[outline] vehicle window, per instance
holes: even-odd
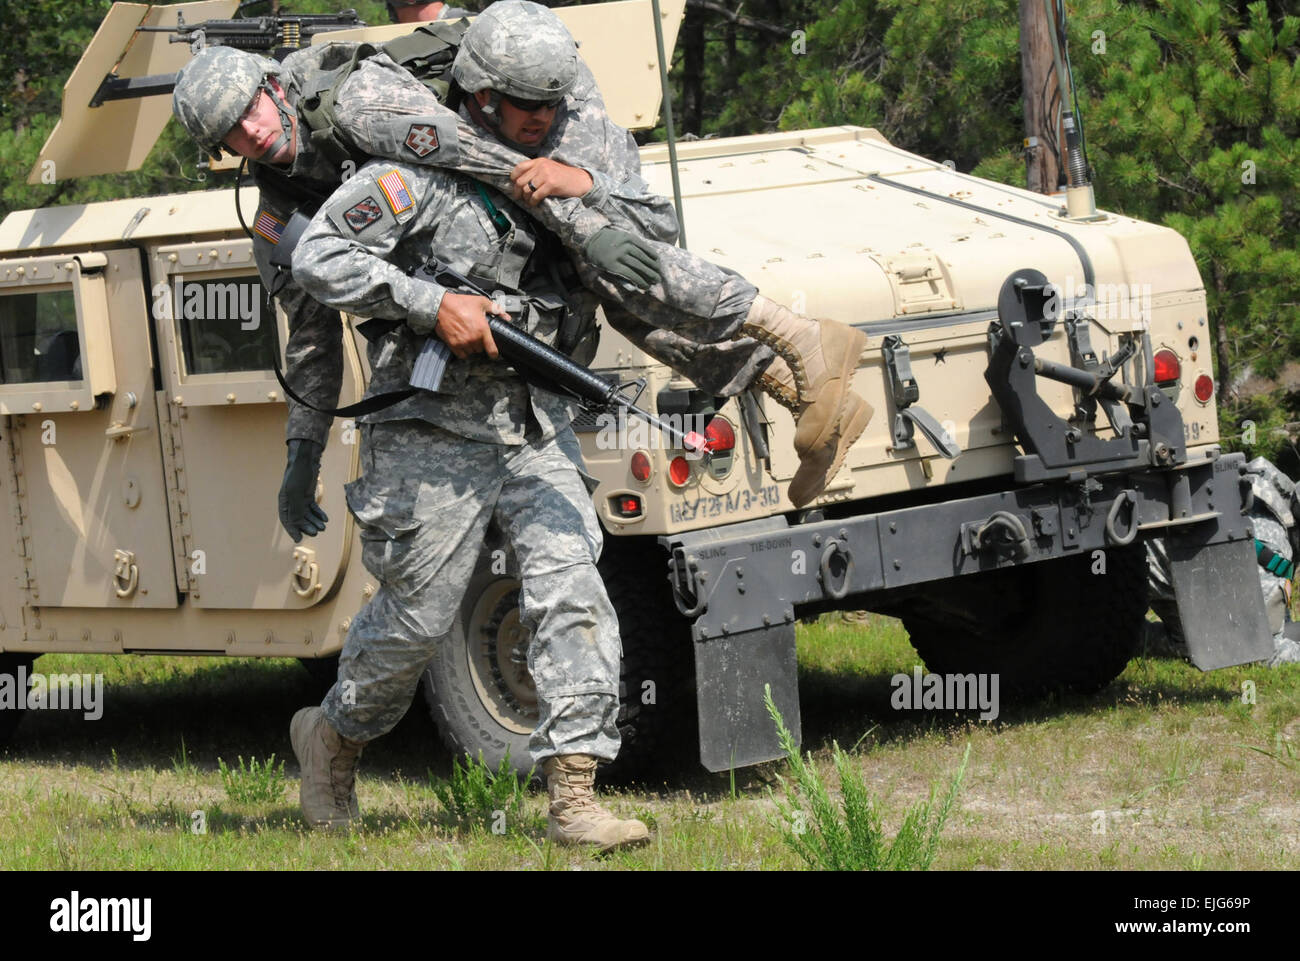
[[[186,374],[202,374],[271,369],[278,354],[274,308],[256,274],[251,276],[194,279],[177,276],[173,283],[173,305],[182,345]]]
[[[0,369],[5,384],[60,381],[79,381],[83,377],[74,292],[70,289],[53,291],[0,295]]]

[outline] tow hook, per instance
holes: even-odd
[[[1138,530],[1138,510],[1136,493],[1132,490],[1125,490],[1120,492],[1110,506],[1104,528],[1107,541],[1114,546],[1125,546],[1133,542]],[[1127,528],[1123,534],[1118,531],[1116,524],[1126,502],[1129,506],[1129,511]]]
[[[675,547],[669,562],[669,579],[672,585],[674,602],[680,613],[687,618],[698,617],[707,607],[707,598],[701,582],[707,578],[707,574],[699,571],[697,558],[693,555],[688,555],[682,547]]]
[[[829,598],[836,600],[842,599],[848,594],[854,566],[852,552],[848,544],[837,539],[831,539],[823,550],[820,560],[820,577],[824,591]]]
[[[1030,554],[1030,543],[1027,531],[1020,517],[1009,511],[997,510],[984,522],[973,522],[962,525],[962,539],[966,553],[975,555],[988,551],[1001,555],[1009,553],[1012,559],[1023,559]]]

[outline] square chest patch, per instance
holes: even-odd
[[[439,148],[439,141],[436,129],[432,125],[417,123],[411,125],[404,143],[407,148],[417,157],[424,158]]]
[[[348,209],[343,215],[344,219],[354,232],[359,233],[367,227],[380,219],[383,215],[382,209],[377,201],[371,197],[367,197]]]

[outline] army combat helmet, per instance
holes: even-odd
[[[505,96],[521,104],[556,104],[570,92],[577,78],[578,51],[576,43],[566,27],[550,9],[526,0],[501,0],[486,8],[467,29],[452,67],[452,78],[463,91],[470,94],[483,90],[491,91],[491,100],[481,110],[490,123],[499,124],[500,97]]]
[[[262,156],[272,156],[288,142],[292,135],[291,110],[272,87],[268,78],[280,74],[280,67],[274,62],[247,52],[223,46],[211,46],[203,49],[177,74],[172,102],[173,114],[200,146],[215,158],[220,158],[224,139],[239,122],[260,92],[267,91],[280,113],[281,135]]]

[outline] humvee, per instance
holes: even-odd
[[[716,399],[606,328],[592,368],[619,381],[643,381],[643,399],[659,416],[699,420],[714,449],[703,459],[597,410],[576,424],[606,540],[601,568],[620,619],[624,648],[623,726],[631,759],[663,750],[683,727],[697,727],[700,761],[715,772],[781,755],[763,704],[765,686],[797,733],[796,619],[829,609],[869,609],[900,617],[932,673],[998,673],[1002,691],[1095,690],[1117,676],[1134,650],[1147,610],[1143,541],[1165,537],[1192,658],[1204,670],[1264,658],[1271,649],[1256,578],[1242,457],[1220,449],[1205,292],[1186,241],[1174,231],[1115,214],[1075,215],[1057,199],[973,177],[895,147],[873,128],[841,127],[678,144],[676,163],[692,249],[751,278],[765,294],[804,313],[854,323],[870,336],[854,382],[876,413],[843,469],[812,508],[796,512],[785,494],[796,466],[791,415],[759,394]],[[0,550],[0,649],[8,667],[50,651],[296,657],[330,675],[352,617],[374,592],[341,488],[359,472],[355,424],[335,421],[317,495],[332,520],[324,534],[295,545],[276,523],[287,408],[273,371],[288,333],[261,286],[231,190],[14,212],[0,226],[0,445],[10,528]],[[506,753],[524,768],[536,710],[511,558],[501,543],[488,542],[450,637],[426,670],[422,694],[447,744],[496,764]],[[116,100],[104,90],[181,66],[189,51],[134,30],[175,16],[175,9],[117,3],[67,86],[64,117],[43,154],[66,177],[138,165],[167,118],[166,96]],[[649,3],[562,8],[620,123],[648,128],[659,110]],[[368,373],[365,346],[347,317],[343,404],[362,397]],[[668,147],[643,147],[646,176],[658,192],[672,192]],[[186,20],[229,15],[227,0],[205,0]],[[661,14],[670,47],[684,4],[678,0]],[[641,56],[648,83],[622,67]],[[242,210],[255,210],[254,191],[243,188]]]

